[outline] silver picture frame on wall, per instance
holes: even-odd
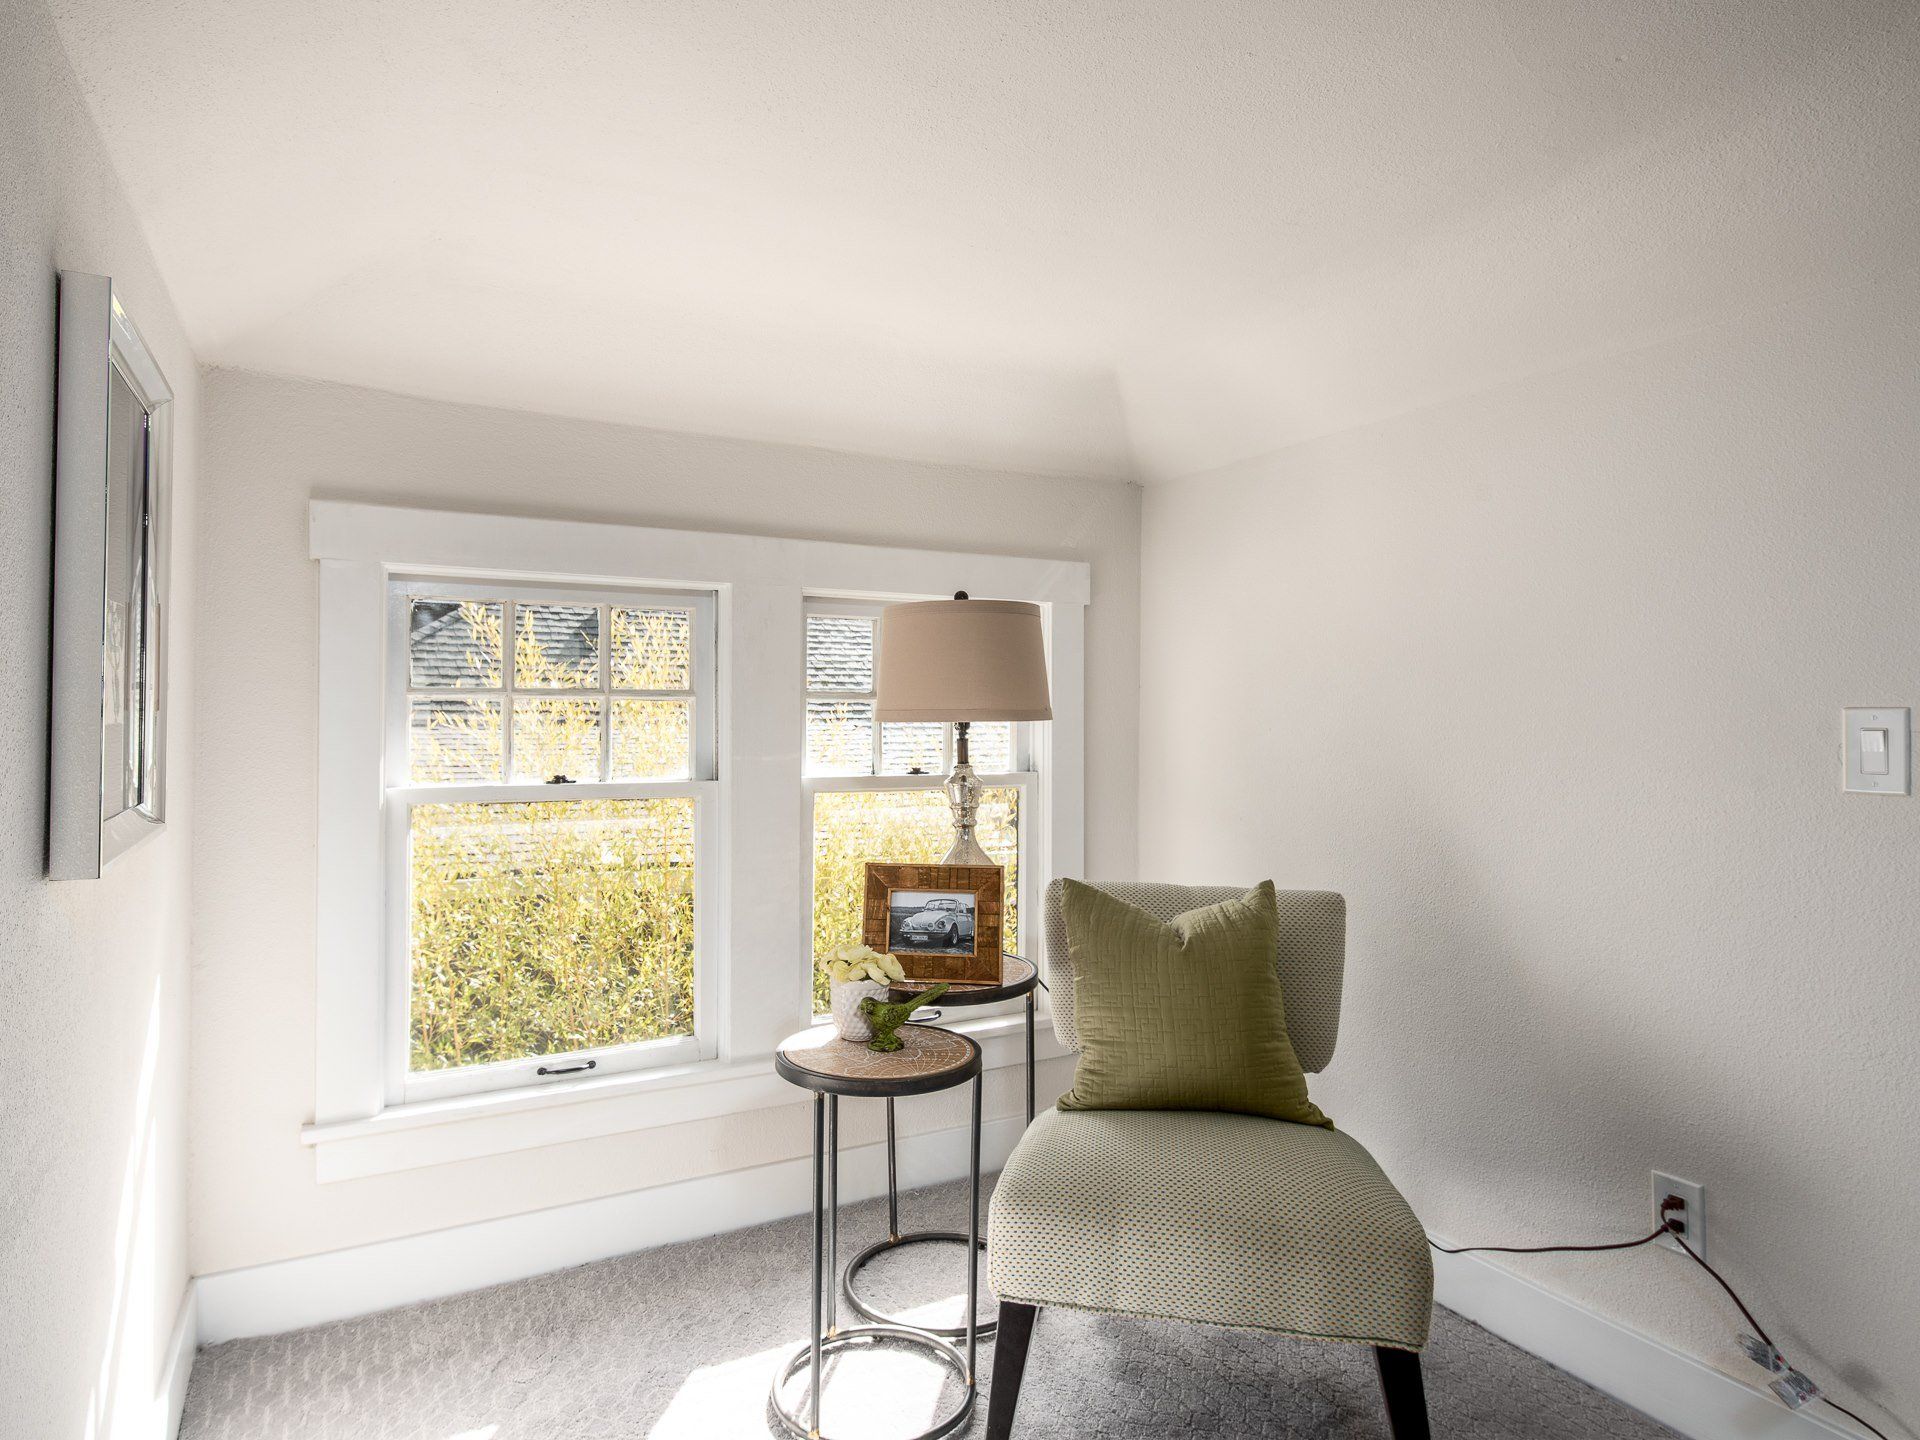
[[[53,880],[88,879],[165,825],[165,680],[171,388],[106,277],[64,270],[59,277],[51,682],[48,874]]]

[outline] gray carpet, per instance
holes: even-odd
[[[182,1433],[186,1440],[541,1440],[600,1436],[676,1440],[769,1436],[766,1390],[779,1363],[807,1333],[808,1219],[801,1217],[364,1318],[203,1349],[193,1372]],[[1272,1440],[1379,1440],[1387,1435],[1369,1350],[1236,1332],[1047,1311],[1036,1326],[1015,1434],[1022,1440],[1064,1440],[1095,1435],[1268,1437]],[[1674,1433],[1442,1309],[1424,1362],[1434,1434],[1442,1440],[1654,1440]],[[952,1396],[935,1364],[889,1348],[843,1358],[826,1385],[823,1429],[847,1440],[903,1436],[921,1430]],[[961,1246],[921,1246],[875,1262],[866,1292],[875,1303],[925,1317],[958,1316],[964,1283]],[[908,1228],[956,1228],[964,1214],[964,1188],[953,1184],[902,1197]],[[842,1257],[880,1237],[885,1218],[878,1201],[843,1211]],[[982,1344],[983,1396],[970,1435],[982,1433],[992,1345]]]

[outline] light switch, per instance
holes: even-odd
[[[1905,795],[1910,793],[1910,710],[1890,708],[1851,708],[1844,711],[1845,733],[1845,768],[1842,787],[1848,792]]]
[[[1861,769],[1863,774],[1869,776],[1886,776],[1889,772],[1888,731],[1878,728],[1863,728],[1860,733]]]

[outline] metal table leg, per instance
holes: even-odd
[[[826,1096],[816,1092],[813,1106],[814,1148],[812,1211],[812,1258],[813,1292],[811,1303],[810,1437],[820,1436],[820,1415],[822,1371],[823,1290],[831,1288],[831,1270],[825,1271],[829,1283],[823,1286],[824,1253],[823,1210]]]
[[[969,1223],[967,1247],[967,1265],[966,1380],[970,1388],[977,1383],[976,1353],[979,1328],[978,1318],[979,1196],[981,1180],[982,1102],[984,1075],[976,1075],[972,1087],[969,1187]]]
[[[885,1099],[888,1212],[887,1237],[895,1242],[900,1239],[897,1175],[895,1100],[890,1096]]]
[[[839,1118],[837,1093],[827,1096],[827,1202],[826,1269],[829,1280],[825,1302],[826,1336],[830,1340],[838,1333],[837,1316],[837,1286],[831,1278],[837,1276]]]
[[[1036,1112],[1035,1056],[1036,992],[1030,990],[1026,997],[1025,1013],[1026,1023],[1026,1113],[1029,1126],[1034,1121]]]
[[[836,1288],[838,1173],[838,1096],[815,1092],[813,1127],[811,1336],[775,1377],[770,1398],[772,1409],[791,1435],[803,1440],[824,1440],[820,1424],[824,1356],[878,1343],[906,1344],[947,1365],[965,1388],[956,1410],[910,1440],[942,1440],[969,1422],[976,1399],[977,1291],[977,1249],[968,1272],[968,1347],[964,1358],[952,1345],[921,1328],[888,1323],[840,1329],[837,1324]],[[804,1425],[782,1400],[780,1388],[805,1366],[809,1373],[808,1418]],[[973,1080],[974,1217],[968,1238],[977,1238],[978,1157],[980,1141],[980,1076]]]
[[[854,1288],[855,1277],[877,1256],[906,1245],[933,1242],[968,1244],[970,1253],[969,1274],[976,1272],[978,1253],[985,1248],[985,1240],[978,1234],[977,1215],[967,1234],[939,1230],[901,1234],[899,1215],[896,1116],[893,1097],[886,1097],[887,1229],[885,1238],[861,1251],[848,1264],[841,1287],[850,1308],[865,1319],[881,1324],[906,1325],[904,1320],[887,1314],[866,1303]],[[1025,998],[1026,1116],[1030,1125],[1036,1115],[1036,1077],[1035,1073],[1037,994],[1030,990]],[[919,1325],[911,1327],[948,1339],[957,1339],[969,1332],[966,1325],[946,1326]],[[979,1177],[979,1137],[976,1132],[970,1171],[976,1202]],[[997,1333],[997,1320],[977,1324],[978,1336],[989,1339]],[[984,1080],[976,1080],[976,1090]]]

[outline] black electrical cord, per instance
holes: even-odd
[[[1579,1245],[1551,1245],[1526,1247],[1504,1246],[1483,1246],[1449,1247],[1440,1245],[1429,1238],[1429,1245],[1438,1252],[1449,1254],[1482,1253],[1502,1253],[1525,1254],[1613,1251],[1636,1248],[1652,1243],[1668,1232],[1669,1226],[1664,1225],[1647,1236],[1629,1241]]]
[[[1708,1273],[1733,1302],[1759,1339],[1784,1361],[1783,1356],[1767,1332],[1734,1289],[1685,1239],[1677,1221],[1668,1220],[1650,1234],[1634,1240],[1596,1244],[1569,1244],[1522,1247],[1510,1246],[1479,1246],[1449,1247],[1440,1245],[1429,1237],[1429,1245],[1438,1252],[1449,1254],[1486,1253],[1534,1254],[1553,1253],[1579,1253],[1626,1250],[1645,1246],[1669,1234],[1687,1255]],[[1851,1420],[1881,1440],[1890,1440],[1884,1432],[1853,1411],[1833,1400],[1822,1391],[1815,1398]]]
[[[1759,1338],[1778,1353],[1778,1347],[1764,1328],[1727,1281],[1696,1251],[1688,1243],[1673,1222],[1669,1220],[1668,1227],[1674,1231],[1673,1237],[1676,1243],[1702,1268],[1710,1275],[1734,1303]]]
[[[1733,1301],[1760,1339],[1780,1355],[1778,1347],[1727,1281],[1689,1245],[1683,1235],[1676,1230],[1674,1236],[1676,1243],[1710,1275]],[[1885,1433],[1853,1411],[1833,1400],[1822,1391],[1817,1397],[1821,1402],[1850,1419],[1882,1440],[1887,1440]]]
[[[1885,1433],[1853,1411],[1833,1400],[1823,1392],[1817,1398],[1823,1403],[1849,1419],[1881,1440],[1889,1440]]]

